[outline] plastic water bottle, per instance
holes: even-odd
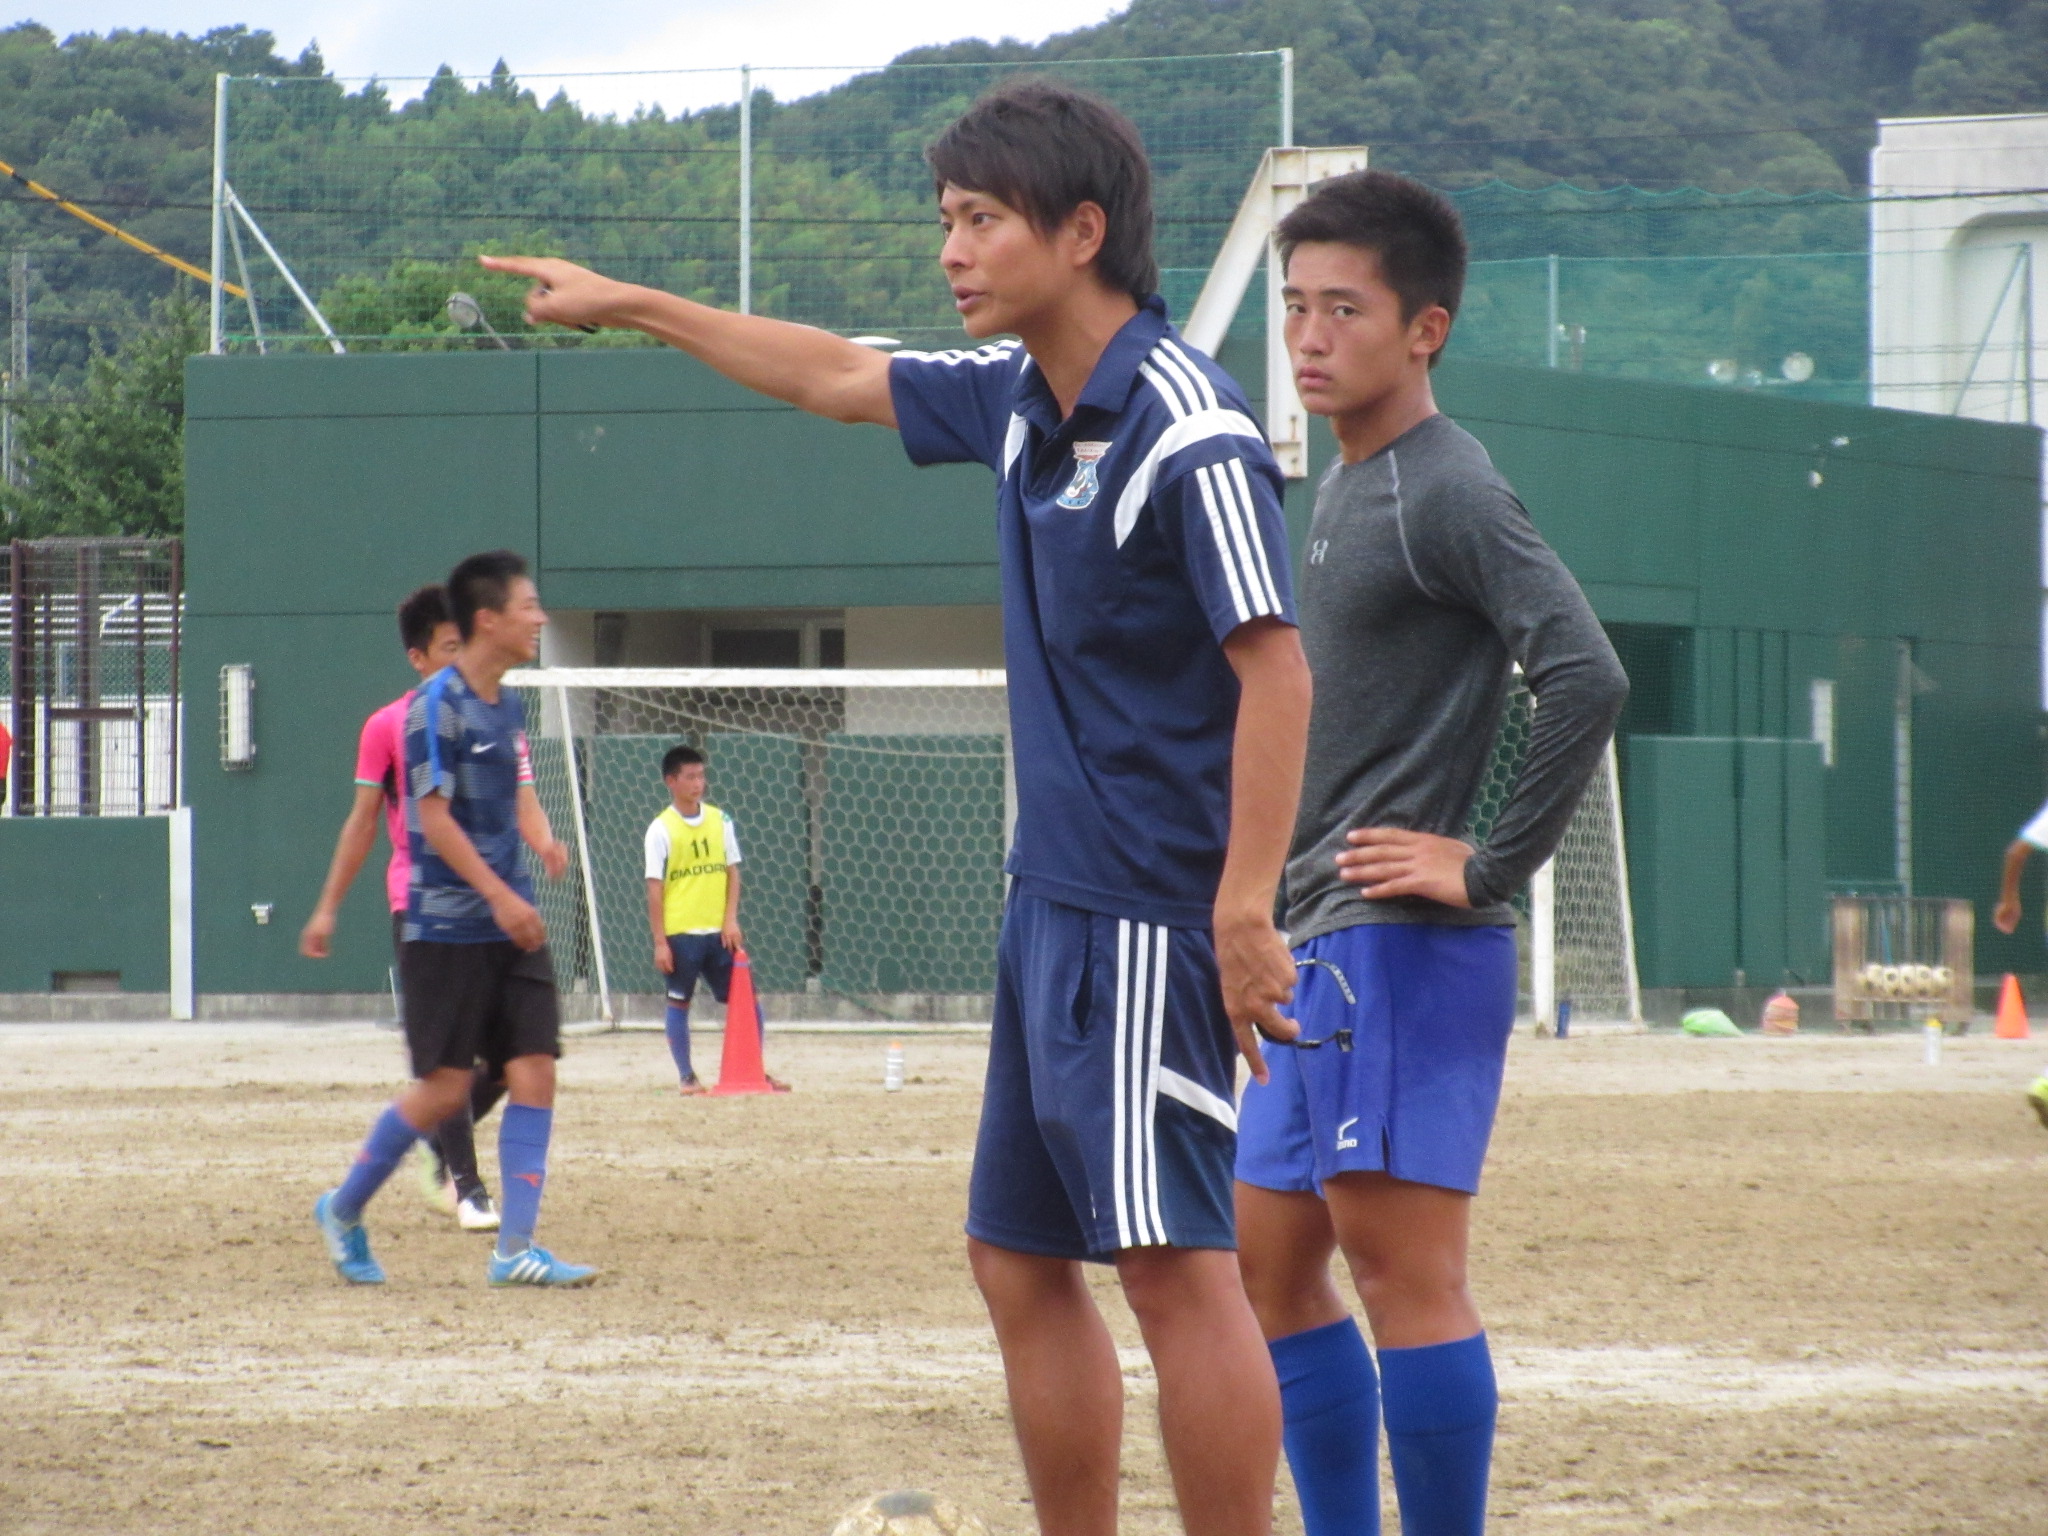
[[[905,1080],[905,1055],[903,1046],[900,1041],[890,1041],[885,1054],[884,1089],[888,1092],[899,1092],[903,1089]]]
[[[1940,1017],[1929,1017],[1924,1024],[1924,1060],[1926,1065],[1936,1066],[1941,1065],[1944,1027]]]

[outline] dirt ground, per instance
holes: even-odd
[[[404,1168],[369,1215],[388,1286],[351,1290],[332,1275],[308,1216],[314,1195],[336,1179],[400,1066],[395,1037],[365,1026],[0,1026],[0,1530],[29,1533],[537,1532],[824,1536],[836,1513],[870,1492],[909,1485],[946,1491],[1006,1536],[1033,1530],[1006,1422],[1001,1378],[958,1238],[983,1044],[976,1036],[912,1039],[906,1091],[881,1091],[883,1039],[787,1035],[772,1042],[771,1066],[798,1086],[788,1098],[680,1101],[657,1034],[579,1038],[566,1056],[543,1240],[605,1273],[587,1292],[493,1292],[484,1285],[486,1242],[426,1208]],[[1518,1043],[1478,1218],[1476,1279],[1505,1393],[1492,1508],[1500,1532],[2041,1536],[2048,1520],[2048,1142],[2019,1096],[2048,1047],[1963,1039],[1930,1069],[1915,1038],[1706,1041],[1627,1037]],[[1127,1348],[1126,1532],[1174,1531],[1142,1352]],[[1100,1293],[1122,1340],[1136,1340],[1108,1283]],[[1279,1529],[1299,1532],[1283,1473]]]

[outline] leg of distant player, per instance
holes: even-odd
[[[1237,1210],[1244,1284],[1268,1342],[1279,1382],[1283,1411],[1283,1440],[1308,1536],[1379,1536],[1381,1528],[1378,1475],[1379,1383],[1370,1352],[1330,1276],[1330,1260],[1338,1244],[1326,1202],[1313,1192],[1271,1190],[1238,1183]]]
[[[969,1238],[972,1271],[987,1305],[1003,1358],[1009,1402],[1040,1531],[1046,1536],[1114,1536],[1117,1526],[1118,1479],[1124,1388],[1116,1347],[1091,1296],[1079,1262],[1018,1252]]]
[[[694,941],[694,935],[668,935],[665,941],[671,960],[666,986],[665,1033],[682,1092],[689,1095],[704,1091],[692,1064],[690,1012],[700,965],[699,947]]]

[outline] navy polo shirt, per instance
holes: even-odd
[[[1228,838],[1230,765],[1239,687],[1220,645],[1240,625],[1265,616],[1295,622],[1279,470],[1236,382],[1178,335],[1156,295],[1110,341],[1067,420],[1021,344],[1010,340],[973,350],[896,354],[889,373],[900,433],[914,463],[983,462],[999,475],[998,509],[1006,661],[1019,816],[1006,868],[1026,890],[1051,901],[1134,920],[1207,929]]]

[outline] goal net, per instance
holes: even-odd
[[[1643,1019],[1635,958],[1616,752],[1611,741],[1556,851],[1515,904],[1526,919],[1520,927],[1522,1002],[1540,1030],[1554,1030],[1563,1004],[1573,1020],[1640,1025]],[[1535,708],[1534,698],[1517,676],[1505,718],[1467,834],[1474,841],[1484,840],[1507,801],[1522,763]]]
[[[573,852],[569,878],[536,883],[564,998],[571,1011],[608,1020],[659,1016],[661,986],[647,913],[643,843],[647,826],[668,803],[659,761],[675,744],[695,745],[707,758],[710,800],[731,816],[742,851],[742,922],[757,989],[770,997],[771,1017],[857,1015],[912,1020],[987,1020],[992,1006],[996,940],[1003,898],[1002,861],[1015,811],[1003,673],[990,671],[551,668],[512,673],[526,710],[537,788],[557,834]],[[1531,945],[1525,976],[1552,974],[1580,1017],[1637,1017],[1612,791],[1595,786],[1556,860],[1553,937]],[[1526,735],[1528,695],[1518,692],[1474,828],[1482,835],[1510,787]]]

